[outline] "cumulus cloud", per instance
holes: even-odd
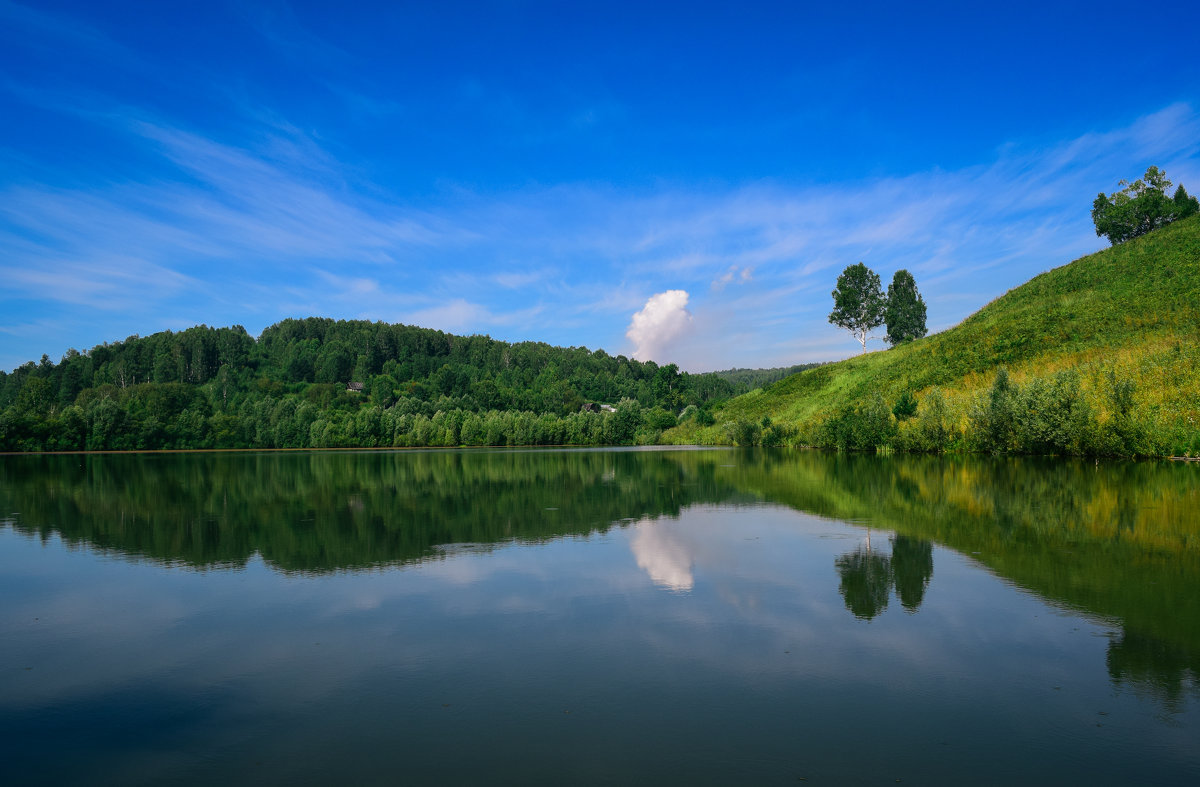
[[[692,314],[686,309],[690,295],[684,290],[667,290],[650,297],[642,309],[633,315],[625,336],[634,344],[633,358],[644,361],[660,358],[673,342],[686,334],[693,324]]]

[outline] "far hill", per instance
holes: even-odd
[[[746,393],[754,389],[764,387],[802,371],[822,365],[817,363],[807,363],[790,366],[760,369],[736,368],[711,372],[712,376],[729,381],[733,385],[735,393]]]
[[[705,427],[690,421],[663,436],[677,443],[765,442],[865,448],[886,447],[925,450],[968,449],[1006,452],[1141,455],[1200,453],[1200,217],[1193,217],[1052,270],[1005,294],[953,328],[915,342],[803,371],[764,389],[731,399],[717,415],[717,424]]]

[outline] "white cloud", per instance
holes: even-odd
[[[693,318],[687,307],[689,295],[685,290],[668,290],[650,297],[642,309],[632,316],[626,335],[634,344],[633,358],[643,361],[661,359],[670,346],[684,335],[692,326]]]

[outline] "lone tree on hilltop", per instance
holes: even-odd
[[[1097,235],[1107,237],[1113,245],[1138,237],[1174,221],[1200,212],[1200,200],[1188,195],[1181,183],[1171,198],[1166,193],[1172,184],[1158,167],[1150,166],[1142,178],[1131,183],[1124,180],[1118,181],[1122,189],[1110,195],[1099,194],[1093,204],[1092,215]]]
[[[829,316],[829,322],[850,331],[861,343],[865,354],[868,335],[871,330],[883,324],[886,303],[881,288],[881,278],[861,262],[847,267],[838,279],[836,287],[832,294],[835,307]]]
[[[896,272],[892,282],[888,287],[884,320],[887,328],[886,341],[893,346],[925,336],[927,332],[926,323],[926,305],[918,291],[915,280],[907,270],[901,269]]]

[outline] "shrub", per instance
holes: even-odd
[[[1093,447],[1096,431],[1093,410],[1080,394],[1080,376],[1074,369],[1057,372],[1052,378],[1037,378],[1030,383],[1020,397],[1022,406],[1018,423],[1018,450],[1024,453],[1043,454],[1081,454],[1094,452],[1086,449]]]
[[[944,396],[939,388],[934,387],[924,397],[921,416],[915,422],[914,436],[918,450],[936,452],[942,452],[948,449],[960,436]]]
[[[762,436],[762,430],[759,424],[742,419],[727,423],[725,427],[727,435],[731,442],[739,446],[754,446],[759,444]]]
[[[918,406],[917,401],[910,391],[905,390],[901,395],[891,411],[898,421],[904,421],[913,416],[917,413]]]
[[[643,413],[643,423],[652,430],[664,430],[676,426],[678,422],[676,416],[662,408],[655,407],[647,409]]]
[[[797,435],[797,431],[795,428],[783,426],[778,424],[769,423],[769,419],[763,419],[768,422],[766,427],[762,432],[761,441],[761,445],[771,447],[787,445],[793,443]]]
[[[972,442],[981,450],[997,453],[1005,453],[1015,449],[1017,438],[1017,417],[1020,406],[1020,391],[1016,385],[1012,383],[1006,369],[1002,368],[998,370],[991,387],[981,402],[977,402],[970,415]]]
[[[892,444],[897,434],[897,427],[891,412],[881,394],[876,393],[866,405],[860,408],[844,408],[821,424],[816,430],[815,441],[819,447],[834,448],[841,450],[874,450]]]
[[[880,393],[876,392],[861,413],[860,440],[864,448],[875,448],[890,445],[898,430],[891,411]]]

